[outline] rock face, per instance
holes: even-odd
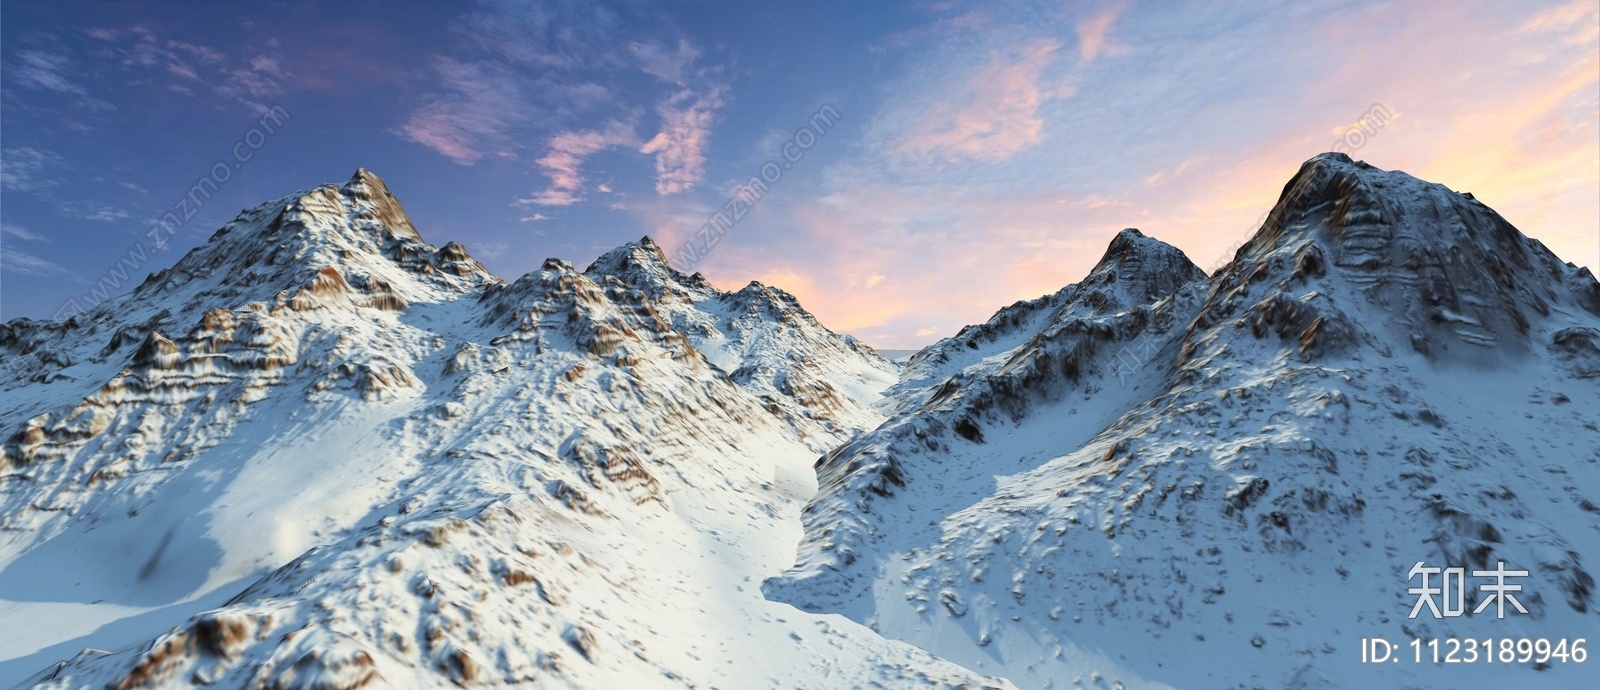
[[[489,274],[460,244],[427,244],[381,179],[362,169],[348,182],[297,193],[244,212],[195,250],[130,293],[62,324],[18,320],[0,326],[0,629],[31,629],[28,639],[7,639],[6,687],[43,669],[23,685],[54,688],[253,687],[265,688],[606,687],[916,685],[1006,687],[868,630],[765,601],[754,585],[790,562],[814,457],[883,418],[869,406],[895,374],[874,351],[822,327],[786,292],[758,285],[728,294],[670,268],[649,237],[608,253],[583,272],[558,259],[509,284]]]
[[[1600,430],[1592,416],[1600,406],[1599,287],[1590,272],[1564,263],[1469,195],[1328,153],[1304,163],[1257,234],[1216,276],[1204,276],[1172,248],[1124,230],[1089,277],[1052,295],[1012,306],[915,355],[886,405],[892,418],[822,458],[820,494],[805,509],[806,533],[795,568],[763,585],[768,595],[812,611],[837,612],[968,667],[1034,688],[1117,682],[1127,687],[1571,687],[1588,682],[1580,664],[1362,665],[1361,638],[1592,637],[1599,619],[1592,575],[1600,553]],[[1481,599],[1479,570],[1527,570],[1520,599],[1530,613],[1411,619],[1408,571],[1417,563],[1467,568],[1468,600]]]

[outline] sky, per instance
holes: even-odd
[[[259,3],[21,2],[0,2],[0,320],[47,317],[128,289],[202,242],[242,209],[369,169],[385,179],[430,244],[457,241],[508,281],[560,256],[581,267],[608,249],[650,234],[684,267],[729,290],[756,280],[791,291],[826,325],[884,349],[920,348],[1015,301],[1050,293],[1085,276],[1118,230],[1130,226],[1182,248],[1202,269],[1217,269],[1254,230],[1301,162],[1329,149],[1473,194],[1570,263],[1600,269],[1600,5],[1593,0],[1545,2],[956,2],[271,2]],[[684,250],[710,221],[715,246]]]

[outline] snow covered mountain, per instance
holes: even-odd
[[[198,248],[130,293],[63,323],[18,320],[0,326],[0,673],[0,685],[57,688],[248,687],[252,688],[593,687],[1007,687],[835,616],[812,615],[763,599],[758,583],[792,563],[800,506],[814,493],[813,458],[883,419],[870,405],[894,379],[894,368],[869,348],[820,326],[788,293],[757,284],[729,294],[672,269],[649,237],[608,253],[583,272],[555,258],[510,284],[491,275],[458,244],[427,245],[382,180],[362,169],[344,185],[325,185],[247,210]]]
[[[900,371],[862,343],[824,328],[785,291],[755,283],[731,293],[673,269],[649,237],[612,250],[581,271],[557,258],[509,284],[492,275],[459,244],[428,245],[382,180],[367,172],[247,210],[207,242],[133,291],[63,323],[13,320],[0,329],[0,688],[319,688],[532,687],[544,688],[1582,687],[1594,677],[1586,664],[1363,664],[1362,638],[1600,638],[1593,573],[1600,549],[1600,285],[1468,195],[1328,153],[1306,162],[1233,263],[1209,277],[1176,249],[1130,228],[1117,235],[1088,277],[1053,294],[1015,304],[915,354]],[[1410,619],[1413,564],[1529,570],[1518,596],[1529,613]]]
[[[1143,688],[1592,687],[1595,663],[1363,664],[1361,639],[1466,638],[1600,639],[1593,573],[1600,552],[1600,286],[1589,272],[1565,263],[1471,196],[1329,153],[1304,163],[1259,231],[1228,266],[1208,278],[1174,248],[1125,230],[1086,279],[1055,294],[1015,305],[915,355],[885,404],[890,420],[826,455],[819,463],[821,493],[805,509],[806,534],[794,569],[763,584],[768,596],[814,611],[836,612],[977,671],[1007,678],[1023,688],[1100,687]],[[1530,613],[1408,619],[1420,581],[1407,574],[1416,564],[1530,571],[1518,596]],[[1467,573],[1469,608],[1488,579]]]

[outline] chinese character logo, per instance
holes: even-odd
[[[1524,570],[1506,571],[1503,562],[1497,562],[1496,571],[1474,571],[1474,577],[1494,577],[1495,583],[1483,585],[1479,588],[1489,594],[1474,610],[1474,614],[1482,613],[1493,601],[1497,607],[1497,618],[1503,619],[1505,615],[1505,604],[1509,601],[1519,613],[1525,614],[1529,613],[1511,593],[1523,590],[1521,584],[1506,584],[1507,577],[1528,577],[1529,571]]]
[[[1465,569],[1461,567],[1441,568],[1428,566],[1423,562],[1418,562],[1408,571],[1408,580],[1421,579],[1420,586],[1408,588],[1408,593],[1418,597],[1408,616],[1414,620],[1425,606],[1435,619],[1462,616],[1465,612]],[[1472,571],[1475,577],[1490,578],[1494,581],[1478,588],[1486,595],[1473,610],[1474,615],[1482,613],[1492,604],[1496,605],[1497,618],[1504,618],[1507,602],[1521,614],[1529,613],[1511,593],[1522,591],[1521,584],[1507,584],[1507,578],[1527,577],[1530,573],[1525,570],[1506,570],[1503,562],[1498,562],[1495,570]],[[1431,586],[1431,578],[1440,575],[1439,586]],[[1437,602],[1435,596],[1441,597]]]

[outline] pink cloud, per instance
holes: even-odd
[[[474,138],[462,126],[459,118],[436,110],[425,109],[412,115],[410,119],[398,129],[398,133],[405,138],[434,150],[460,164],[469,165],[485,155],[474,146]]]
[[[703,94],[686,89],[676,92],[658,104],[657,111],[661,119],[661,130],[638,149],[640,153],[655,155],[656,191],[663,196],[674,194],[692,189],[703,179],[706,155],[716,111],[723,105],[723,87],[713,86]]]
[[[1107,35],[1125,7],[1122,2],[1118,2],[1102,9],[1093,15],[1077,22],[1076,30],[1079,40],[1079,57],[1085,62],[1091,61],[1108,48]]]
[[[395,132],[401,137],[430,148],[460,164],[469,165],[483,157],[505,139],[507,128],[522,117],[526,109],[520,98],[520,89],[515,78],[500,69],[486,64],[461,62],[447,57],[438,57],[433,65],[442,83],[452,89],[446,94],[428,97]]]
[[[1064,94],[1047,83],[1044,74],[1054,63],[1061,44],[1055,40],[1045,39],[1032,42],[1009,54],[992,53],[989,62],[966,80],[960,88],[911,124],[909,133],[898,141],[897,152],[912,159],[943,158],[950,161],[971,160],[1001,162],[1042,141],[1044,123],[1039,107],[1047,100]]]
[[[580,168],[586,159],[596,153],[609,148],[635,146],[637,139],[632,129],[622,123],[613,121],[605,129],[559,133],[551,139],[548,152],[535,162],[550,180],[549,187],[520,202],[546,206],[564,206],[583,201],[583,179]]]

